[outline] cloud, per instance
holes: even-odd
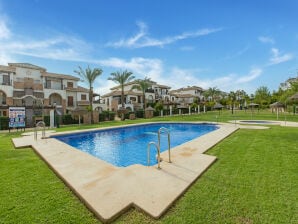
[[[79,61],[83,59],[91,49],[91,46],[83,41],[77,38],[71,36],[61,35],[49,39],[41,40],[26,40],[26,38],[22,38],[18,40],[7,41],[3,46],[2,50],[10,53],[11,54],[23,55],[44,58],[59,60],[68,60]]]
[[[255,68],[251,69],[247,75],[239,75],[235,73],[232,73],[218,77],[213,79],[209,78],[200,78],[199,72],[203,74],[204,70],[197,70],[195,69],[193,70],[177,68],[177,67],[172,69],[170,73],[173,78],[170,82],[173,89],[188,86],[194,86],[192,85],[203,87],[201,88],[207,89],[210,87],[218,86],[221,90],[225,91],[229,91],[233,89],[239,89],[239,83],[242,86],[254,80],[262,74],[262,68]]]
[[[196,37],[208,35],[212,33],[218,32],[222,30],[222,28],[208,28],[197,30],[198,31],[185,32],[181,34],[163,38],[159,39],[149,37],[147,32],[148,28],[148,26],[143,22],[138,22],[137,25],[139,29],[138,33],[131,37],[126,39],[124,38],[116,42],[111,42],[107,43],[107,46],[117,48],[133,48],[154,47],[162,47],[180,40],[191,38],[196,38]]]
[[[271,51],[272,56],[269,60],[269,65],[274,65],[282,63],[293,59],[293,55],[289,53],[281,55],[280,54],[279,50],[276,48],[272,48]]]
[[[267,43],[274,44],[275,42],[275,40],[273,38],[265,36],[262,36],[258,37],[258,40],[263,43]]]
[[[229,60],[234,58],[239,57],[247,52],[250,48],[250,46],[245,46],[245,47],[239,50],[238,51],[226,56],[226,57],[222,59],[224,60]]]
[[[235,83],[240,84],[249,82],[255,79],[261,75],[263,71],[261,68],[255,68],[251,70],[250,70],[249,74],[241,77],[238,77],[235,82]]]
[[[0,39],[6,39],[10,38],[11,34],[11,32],[7,26],[5,21],[3,20],[5,19],[0,18]]]
[[[162,74],[163,68],[163,64],[161,60],[159,59],[154,59],[138,57],[134,57],[129,60],[127,60],[119,58],[110,58],[105,60],[101,60],[95,61],[94,62],[103,66],[110,67],[118,69],[126,69],[130,70],[137,75],[147,76],[151,78],[152,79],[154,79],[158,77]]]
[[[161,84],[168,84],[168,80],[161,78],[163,75],[163,62],[159,59],[153,58],[149,58],[135,57],[128,60],[120,58],[110,58],[103,60],[93,60],[92,63],[98,64],[105,67],[110,68],[111,70],[115,69],[116,70],[123,70],[128,69],[126,70],[132,71],[136,78],[143,78],[148,77],[152,79],[150,80],[156,81]],[[115,83],[111,81],[99,80],[98,85],[97,92],[104,94],[110,92],[110,88],[114,87]]]
[[[23,55],[41,58],[52,59],[56,60],[77,61],[84,61],[92,50],[92,46],[79,38],[70,35],[62,34],[54,34],[51,38],[43,39],[38,39],[29,36],[17,35],[11,32],[11,31],[5,20],[0,17],[0,44],[1,48],[0,59],[1,63],[5,63],[12,62],[16,55]]]

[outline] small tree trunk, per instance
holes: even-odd
[[[89,105],[90,109],[89,107],[90,110],[91,124],[94,124],[93,109],[92,103],[93,93],[93,89],[91,86],[89,93]]]

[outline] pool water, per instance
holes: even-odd
[[[211,124],[177,123],[155,123],[153,124],[147,124],[132,126],[93,131],[88,132],[55,136],[53,137],[82,151],[90,154],[107,162],[119,167],[126,167],[135,164],[147,165],[147,151],[148,143],[152,141],[158,143],[158,137],[157,133],[160,127],[166,127],[170,132],[171,148],[184,143],[219,128],[215,125]],[[166,133],[162,133],[161,136],[161,152],[167,150],[168,145],[168,137]],[[157,163],[156,155],[157,153],[155,147],[151,145],[150,158],[150,165],[153,165]]]

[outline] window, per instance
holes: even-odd
[[[5,85],[9,85],[10,81],[9,79],[9,75],[3,75],[3,84]]]
[[[73,82],[67,82],[67,87],[69,88],[73,88]]]
[[[66,104],[70,107],[73,106],[73,96],[68,96],[68,104]]]
[[[44,88],[51,88],[51,80],[46,80],[46,87]]]
[[[86,94],[82,94],[81,96],[81,100],[87,100]]]

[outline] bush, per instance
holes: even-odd
[[[0,117],[0,130],[7,130],[8,128],[9,118],[7,117]]]
[[[130,118],[130,114],[134,114],[135,113],[131,111],[127,113],[125,113],[125,119],[129,119]]]
[[[50,116],[49,115],[45,115],[44,117],[44,121],[46,125],[46,126],[50,126]]]
[[[160,111],[154,111],[153,114],[153,116],[160,116]]]
[[[99,120],[100,122],[105,121],[110,121],[115,120],[115,114],[117,113],[108,111],[101,111],[103,112],[99,114]]]
[[[139,110],[138,110],[135,112],[136,118],[144,118],[144,111],[145,110],[141,109]]]
[[[69,124],[73,124],[77,123],[77,121],[73,119],[71,115],[69,114],[65,114],[67,115],[62,115],[62,123],[66,125]]]
[[[114,112],[109,112],[109,120],[111,121],[115,120],[115,117],[116,113]]]

